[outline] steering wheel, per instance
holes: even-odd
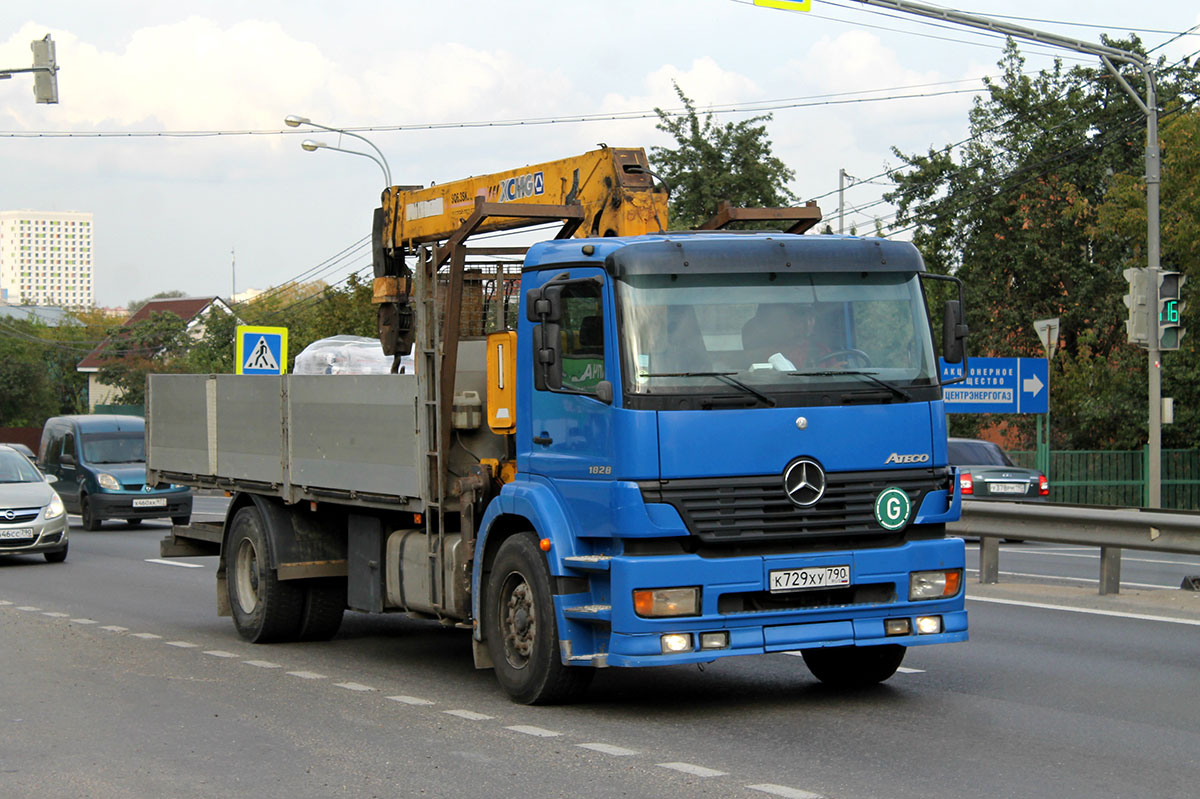
[[[871,366],[871,360],[869,355],[865,352],[859,349],[852,348],[833,351],[822,356],[816,360],[816,365],[821,366],[834,359],[841,357],[853,357],[859,360],[861,366],[866,367]]]

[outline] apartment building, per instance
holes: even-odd
[[[37,305],[73,308],[91,307],[94,303],[93,258],[93,214],[85,212],[17,211],[0,211],[0,302],[15,305]]]

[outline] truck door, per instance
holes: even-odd
[[[600,269],[571,269],[569,280],[563,280],[557,302],[559,318],[557,325],[540,325],[545,329],[557,329],[557,335],[534,336],[544,348],[548,344],[560,366],[550,380],[536,380],[532,394],[530,431],[532,438],[529,472],[556,478],[610,478],[613,472],[612,419],[612,385],[608,376],[615,373],[615,350],[612,332],[611,293]]]

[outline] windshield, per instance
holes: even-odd
[[[767,394],[783,392],[858,389],[877,393],[891,387],[936,386],[935,364],[919,279],[915,273],[816,272],[812,273],[630,274],[617,281],[618,307],[622,331],[622,358],[626,394],[710,393],[723,382],[718,375],[733,376],[745,386]]]
[[[144,434],[140,432],[114,432],[104,433],[83,434],[82,439],[83,457],[86,462],[94,464],[144,462],[145,458]]]
[[[19,453],[6,449],[0,451],[0,483],[26,483],[41,482],[44,478],[29,460]]]

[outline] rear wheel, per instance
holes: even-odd
[[[346,604],[346,578],[322,578],[304,581],[305,600],[302,620],[299,632],[299,640],[312,641],[329,640],[335,636],[342,621]]]
[[[101,529],[101,520],[96,517],[95,510],[89,497],[85,494],[81,499],[81,507],[80,512],[82,525],[85,530],[90,531],[95,531]]]
[[[501,544],[487,582],[484,614],[487,645],[499,683],[514,701],[526,704],[550,704],[570,701],[584,691],[593,677],[593,669],[586,667],[568,667],[561,662],[556,620],[550,585],[550,574],[544,557],[531,534],[520,534],[509,538]]]
[[[878,645],[880,646],[857,647],[853,646],[829,648],[807,649],[802,651],[803,659],[813,675],[823,683],[839,688],[862,688],[885,681],[895,673],[904,658],[906,647],[899,645]]]
[[[232,522],[226,549],[228,596],[236,629],[245,640],[255,643],[294,641],[299,637],[305,616],[306,593],[299,583],[278,580],[275,570],[270,567],[270,544],[262,517],[257,508],[248,506],[238,511]]]
[[[61,563],[66,560],[68,552],[68,545],[64,545],[61,550],[53,551],[48,551],[43,553],[45,560],[50,563]]]

